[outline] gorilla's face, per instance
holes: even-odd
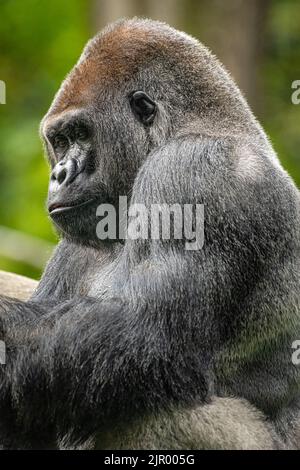
[[[51,166],[48,200],[48,211],[58,230],[65,236],[81,243],[97,245],[96,227],[97,223],[96,210],[100,204],[111,203],[118,210],[119,196],[129,196],[138,170],[149,153],[164,142],[171,135],[175,120],[174,115],[179,119],[179,113],[170,112],[171,106],[165,98],[168,87],[159,76],[159,63],[152,67],[145,64],[145,43],[141,49],[135,33],[136,50],[131,50],[130,42],[125,44],[118,36],[125,34],[121,31],[115,31],[111,37],[111,32],[94,39],[87,47],[78,63],[63,84],[41,126],[41,131]],[[131,59],[123,52],[126,47],[130,49]]]
[[[141,162],[147,155],[151,149],[150,126],[154,125],[157,112],[157,104],[145,91],[135,90],[130,93],[125,93],[121,96],[108,96],[104,103],[99,103],[94,107],[90,106],[85,108],[68,110],[52,118],[47,118],[43,128],[43,134],[48,152],[51,169],[48,198],[48,211],[57,228],[64,234],[80,241],[94,244],[96,240],[96,210],[99,205],[105,203],[113,204],[117,210],[119,196],[130,195],[134,179]]]

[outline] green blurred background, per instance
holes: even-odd
[[[51,252],[56,236],[47,217],[44,206],[47,188],[48,169],[38,135],[39,122],[49,105],[61,81],[77,59],[87,39],[109,21],[125,16],[146,16],[162,20],[195,36],[208,45],[227,66],[244,92],[254,111],[264,126],[281,158],[283,164],[300,186],[300,132],[300,106],[291,103],[292,82],[300,78],[300,0],[91,0],[0,0],[0,79],[6,83],[6,104],[0,104],[0,269],[21,273],[37,278]]]

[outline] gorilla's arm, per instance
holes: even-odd
[[[195,351],[182,340],[182,335],[191,319],[181,317],[160,319],[154,314],[146,318],[147,310],[141,309],[135,311],[128,305],[116,300],[101,304],[98,300],[87,298],[61,306],[64,311],[53,329],[47,330],[42,325],[43,337],[38,334],[41,322],[24,346],[20,345],[17,351],[8,345],[7,357],[8,362],[4,371],[5,376],[1,396],[1,417],[5,443],[14,435],[21,439],[22,434],[30,442],[37,442],[41,435],[48,444],[56,430],[61,436],[71,431],[73,443],[76,438],[83,440],[109,425],[116,418],[126,420],[144,412],[151,412],[174,403],[191,404],[196,400],[200,403],[208,394],[208,382],[200,371],[206,369],[205,356]],[[11,399],[11,413],[3,423],[9,395]],[[19,418],[19,427],[13,418],[14,414]]]
[[[19,298],[11,298],[11,296],[0,296],[0,322],[3,333],[9,336],[15,333],[14,330],[22,324],[27,325],[31,322],[35,322],[38,318],[46,313],[55,305],[66,300],[70,300],[76,296],[87,294],[87,286],[91,281],[93,273],[92,267],[96,265],[98,260],[102,257],[104,265],[105,255],[108,259],[107,249],[100,252],[88,247],[81,246],[62,239],[56,248],[42,276],[41,280],[32,294],[29,301],[25,302]],[[11,280],[10,282],[18,282],[18,280]]]
[[[150,321],[145,326],[144,337],[140,339],[140,326],[124,323],[124,305],[118,302],[101,305],[105,312],[105,318],[101,315],[100,304],[93,299],[86,299],[80,305],[64,307],[68,312],[56,326],[55,331],[42,342],[41,338],[33,340],[19,363],[18,375],[11,391],[16,397],[13,409],[8,413],[11,403],[1,413],[2,432],[1,441],[9,448],[38,448],[55,447],[57,431],[59,436],[67,435],[64,440],[64,445],[80,443],[94,435],[96,448],[104,449],[271,449],[281,445],[272,425],[267,423],[264,416],[243,400],[215,398],[205,406],[194,406],[205,401],[208,383],[196,376],[194,367],[199,367],[201,359],[191,356],[180,342],[180,334],[176,328],[177,337],[167,337],[175,332],[170,329],[167,333],[163,327],[157,335],[157,326]],[[38,346],[39,366],[34,369],[39,377],[39,388],[29,379],[32,369],[32,356]],[[78,318],[78,308],[89,310],[89,320],[84,314]],[[97,331],[88,331],[87,326],[91,321]],[[109,336],[113,330],[115,341]],[[19,425],[16,418],[19,414]],[[77,319],[72,318],[74,312]],[[31,368],[27,366],[29,360]]]
[[[19,298],[13,298],[0,295],[0,330],[6,339],[16,334],[16,329],[18,329],[18,337],[21,338],[28,328],[34,327],[39,318],[46,314],[55,306],[65,301],[82,296],[87,295],[91,283],[96,270],[100,271],[114,259],[119,248],[104,244],[96,249],[86,246],[82,246],[63,239],[58,245],[53,254],[48,264],[38,285],[31,296],[29,301],[25,302]],[[18,279],[13,281],[10,277],[10,282],[18,282]]]

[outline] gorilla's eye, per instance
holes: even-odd
[[[87,140],[89,136],[89,132],[87,128],[85,127],[81,127],[77,129],[76,134],[76,139],[81,141],[85,141]]]
[[[67,148],[68,146],[68,138],[61,134],[57,134],[54,138],[52,144],[55,150],[63,150]]]
[[[156,104],[145,92],[141,91],[136,91],[131,94],[130,99],[130,104],[133,112],[136,116],[143,124],[148,125],[152,123],[154,119],[156,112]]]

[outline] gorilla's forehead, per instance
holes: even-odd
[[[188,35],[177,31],[163,23],[149,20],[131,19],[133,20],[122,20],[107,27],[87,44],[78,62],[65,80],[50,109],[48,115],[57,114],[73,107],[82,107],[92,102],[105,89],[111,90],[131,79],[133,75],[142,70],[146,65],[149,70],[154,59],[164,58],[165,62],[168,58],[173,61],[178,60],[187,60],[187,51],[198,49],[199,43]]]

